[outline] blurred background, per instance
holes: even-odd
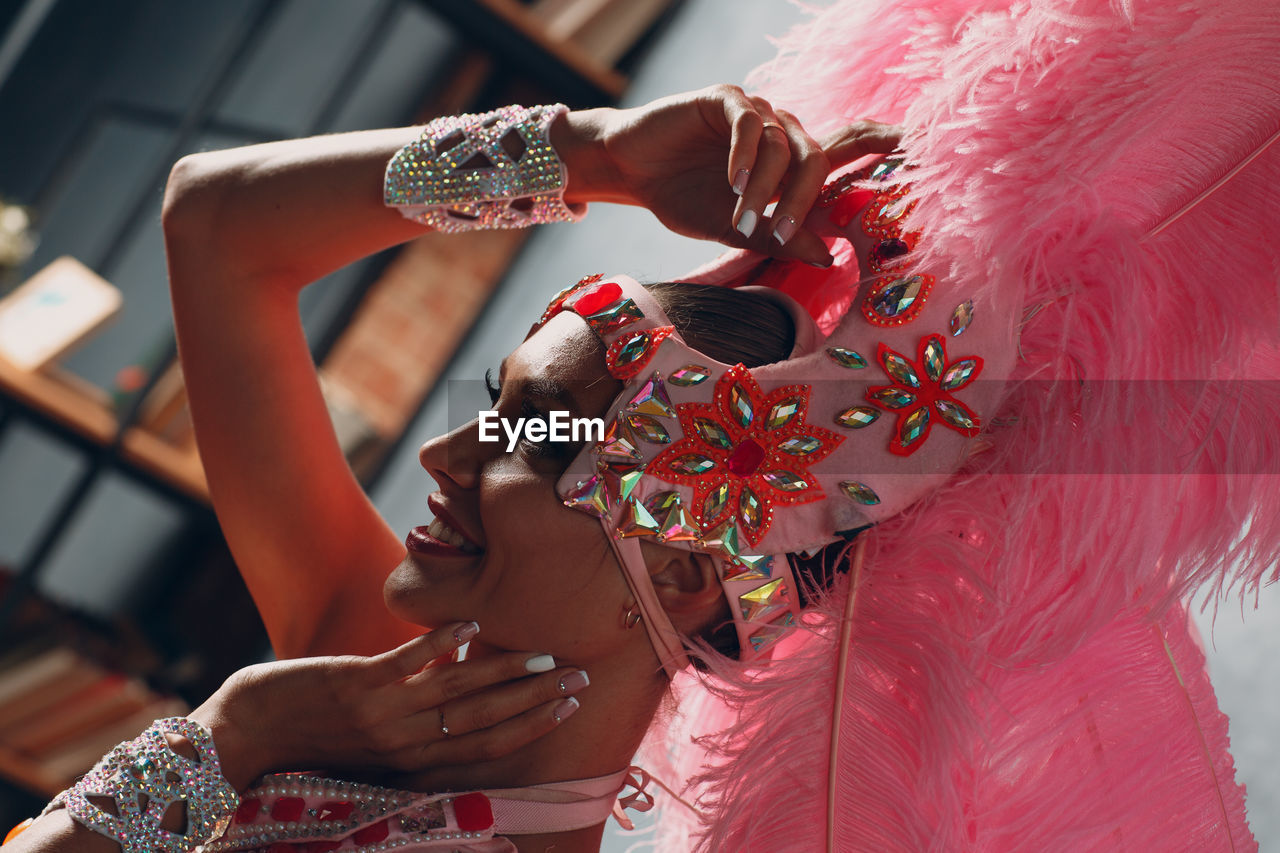
[[[419,123],[436,115],[517,103],[630,104],[718,82],[735,82],[773,54],[768,39],[802,17],[787,0],[115,0],[0,0],[0,829],[30,814],[110,747],[158,717],[199,702],[232,670],[270,655],[264,633],[219,534],[191,434],[172,336],[159,216],[163,184],[172,162],[189,152],[325,132]],[[579,225],[443,238],[435,234],[346,268],[305,290],[300,306],[335,424],[355,470],[396,530],[423,523],[432,483],[417,464],[417,445],[486,406],[473,382],[514,346],[553,293],[590,272],[625,272],[643,280],[673,279],[716,254],[717,248],[668,235],[646,211],[599,206]],[[1215,625],[1200,619],[1221,704],[1230,717],[1239,781],[1248,784],[1250,819],[1263,849],[1280,849],[1280,749],[1273,731],[1280,714],[1280,602],[1274,586],[1263,591],[1259,612],[1224,603]],[[643,830],[630,836],[611,830],[609,851],[643,843]]]

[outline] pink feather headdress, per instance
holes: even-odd
[[[983,2],[845,0],[785,38],[780,56],[756,76],[766,95],[819,132],[865,116],[904,123],[914,207],[906,224],[923,235],[910,264],[1017,313],[1018,346],[1007,393],[962,470],[922,500],[865,533],[862,565],[804,617],[802,632],[776,649],[774,666],[746,674],[726,662],[712,679],[680,683],[682,706],[649,757],[670,758],[704,811],[701,823],[672,808],[661,821],[658,849],[745,850],[1254,850],[1225,732],[1181,598],[1197,588],[1254,590],[1280,566],[1280,297],[1280,6],[1270,0]],[[693,278],[732,285],[743,260],[732,257]],[[807,305],[823,320],[826,296]]]

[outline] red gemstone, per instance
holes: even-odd
[[[235,813],[234,822],[238,824],[245,824],[250,823],[259,815],[261,808],[261,800],[254,798],[242,800]]]
[[[453,803],[459,831],[481,831],[492,827],[494,823],[494,818],[491,805],[487,796],[481,793],[472,793],[456,797]]]
[[[846,227],[859,212],[870,202],[874,195],[874,191],[863,189],[854,189],[847,193],[838,200],[830,215],[831,222],[838,227]]]
[[[348,818],[353,810],[353,803],[345,801],[326,803],[318,808],[317,812],[318,820],[323,821],[344,820]]]
[[[271,810],[271,817],[277,821],[297,821],[302,815],[305,805],[304,799],[296,797],[282,797],[276,801]]]
[[[581,291],[572,304],[573,310],[581,316],[585,317],[596,313],[615,302],[621,297],[622,293],[620,286],[614,282],[604,282]]]
[[[389,826],[387,820],[383,820],[355,832],[353,837],[357,844],[372,844],[380,842],[386,839],[389,834]]]
[[[726,465],[732,473],[741,478],[749,477],[754,473],[765,458],[765,449],[756,442],[750,438],[746,438],[732,450],[726,461]]]

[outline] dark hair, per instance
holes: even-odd
[[[721,287],[677,282],[664,282],[646,285],[682,338],[693,347],[722,363],[740,363],[752,368],[784,360],[790,356],[795,340],[795,327],[787,311],[774,301],[756,293]],[[801,607],[806,605],[812,593],[829,588],[839,567],[846,543],[836,542],[810,557],[789,554],[799,586],[796,592]],[[720,654],[737,659],[740,650],[734,622],[730,619],[713,627],[701,638]],[[701,671],[706,667],[694,656],[693,663]]]

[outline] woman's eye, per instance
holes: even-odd
[[[496,405],[501,395],[501,386],[493,377],[493,371],[490,369],[485,371],[485,383],[490,399],[491,405]]]
[[[535,421],[539,421],[544,425],[541,431],[545,436],[550,434],[550,425],[546,414],[538,410],[526,401],[522,405],[521,415],[525,422],[526,430],[523,434],[520,443],[529,456],[546,458],[558,456],[566,450],[566,443],[546,439],[539,441],[533,441],[528,438],[527,425]]]

